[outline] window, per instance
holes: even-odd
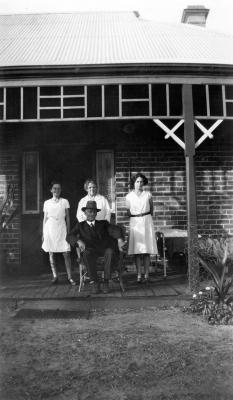
[[[149,104],[150,100],[149,95],[149,86],[146,84],[138,85],[122,85],[121,90],[122,90],[121,97],[122,116],[149,116]]]
[[[39,212],[40,185],[39,182],[39,152],[24,152],[23,155],[23,203],[22,201],[23,207],[23,214],[38,214]]]
[[[107,198],[109,202],[111,209],[112,213],[115,213],[115,191],[114,168],[114,155],[113,151],[109,150],[97,150],[96,155],[96,170],[97,182],[99,193]]]

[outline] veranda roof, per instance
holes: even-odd
[[[184,24],[160,23],[140,18],[133,12],[90,12],[86,13],[38,14],[0,15],[0,67],[33,66],[45,66],[104,65],[141,64],[196,64],[219,65],[233,65],[233,35],[209,31],[205,28]]]

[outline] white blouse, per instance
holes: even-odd
[[[94,198],[90,198],[88,195],[82,198],[79,202],[76,216],[78,221],[81,222],[86,220],[86,216],[84,212],[81,209],[86,206],[87,201],[96,201],[97,205],[97,208],[101,210],[102,211],[97,212],[96,220],[106,220],[110,223],[111,214],[111,210],[107,199],[103,196],[99,194],[97,194]]]

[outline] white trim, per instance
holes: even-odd
[[[45,106],[47,107],[43,106],[40,106],[40,111],[43,110],[50,109],[54,110],[52,109],[56,109],[60,110],[61,108],[61,106]]]
[[[202,120],[214,120],[219,119],[220,116],[223,120],[233,120],[233,116],[227,116],[225,117],[217,115],[215,116],[201,116],[195,115],[195,117],[194,115],[195,119]]]
[[[122,86],[120,83],[118,87],[119,91],[119,117],[122,117]]]
[[[105,113],[105,89],[104,85],[101,85],[101,92],[102,108],[102,116],[104,119]]]
[[[6,121],[6,88],[3,88],[3,121],[0,121],[1,122]]]
[[[63,109],[85,109],[84,117],[73,117],[69,120],[78,120],[92,119],[91,117],[87,117],[88,113],[87,94],[87,85],[83,85],[84,95],[64,95],[65,86],[55,86],[60,88],[60,95],[41,95],[41,87],[37,85],[37,116],[36,120],[45,121],[59,121],[68,120],[67,118],[63,118],[64,116]],[[123,118],[144,119],[150,118],[163,119],[166,117],[174,119],[181,118],[184,116],[171,115],[170,108],[170,88],[168,83],[163,83],[166,89],[166,116],[152,116],[152,93],[151,84],[145,83],[148,88],[148,98],[122,98],[122,84],[118,84],[119,98],[119,115],[115,117],[105,117],[105,84],[101,85],[101,117],[94,117],[94,119],[119,119]],[[123,103],[148,103],[148,115],[122,115],[122,107]],[[221,115],[215,116],[210,116],[209,84],[205,84],[206,104],[206,115],[200,117],[196,116],[199,119],[206,119],[210,118],[214,119],[223,117]],[[26,121],[33,121],[34,119],[23,120],[23,85],[20,88],[21,93],[20,100],[20,118],[12,119],[2,119],[7,122]],[[41,110],[60,110],[60,117],[44,118],[40,118]],[[84,105],[70,105],[64,106],[64,98],[84,98]],[[233,99],[225,99],[225,85],[219,85],[222,89],[222,97],[224,118],[232,119],[233,116],[226,116],[226,102],[233,102]],[[60,106],[41,106],[41,99],[60,99]],[[6,114],[6,101],[4,109]],[[5,87],[3,91],[7,91]]]
[[[66,98],[84,98],[85,96],[85,94],[79,95],[64,95],[63,93],[63,97]],[[65,86],[63,85],[63,87],[67,87]]]
[[[166,106],[167,116],[170,116],[170,95],[169,88],[169,84],[166,84]]]
[[[24,90],[24,88],[22,87],[20,87],[20,120],[23,120],[24,113],[23,106]]]
[[[149,91],[149,115],[151,118],[152,114],[152,85],[150,84],[148,85]]]
[[[29,151],[27,152],[23,152],[22,172],[22,213],[25,214],[39,214],[40,210],[40,178],[39,167],[40,169],[39,160],[39,152],[33,151]],[[35,154],[37,157],[36,162],[37,160],[37,177],[36,175],[37,183],[37,209],[33,210],[26,210],[26,190],[25,171],[25,156],[29,154]]]
[[[40,120],[40,86],[38,86],[37,89],[37,120]]]
[[[144,84],[149,83],[154,84],[158,83],[185,84],[220,84],[233,85],[233,78],[217,77],[197,77],[192,75],[188,75],[183,77],[177,75],[171,76],[162,75],[158,77],[153,77],[144,75],[140,75],[136,77],[129,76],[125,75],[124,77],[120,77],[116,76],[105,78],[107,77],[95,77],[69,78],[65,79],[53,78],[44,79],[40,78],[36,79],[26,79],[10,80],[0,80],[0,87],[30,86],[58,86],[65,85],[69,86],[90,85],[99,85],[104,84],[108,85],[119,84]]]
[[[207,116],[210,116],[210,109],[209,94],[209,85],[205,85],[206,101],[206,108]]]
[[[87,85],[85,85],[84,88],[84,118],[87,119]]]
[[[222,85],[222,91],[223,107],[223,115],[225,118],[226,114],[226,96],[225,89],[225,85]]]
[[[63,106],[63,109],[85,109],[85,106]],[[54,109],[56,108],[55,106]],[[52,108],[51,106],[50,108]]]
[[[165,138],[166,139],[168,139],[170,137],[181,147],[185,150],[185,144],[174,132],[184,123],[184,119],[182,119],[171,129],[170,129],[159,119],[153,119],[154,122],[166,133]]]
[[[63,119],[63,88],[65,87],[61,86],[61,97],[60,101],[61,111],[61,119]]]
[[[81,95],[64,95],[64,88],[66,88],[62,85],[63,86],[55,86],[60,88],[60,94],[58,95],[40,95],[39,93],[39,109],[40,113],[44,110],[60,110],[60,117],[58,118],[50,118],[52,119],[46,118],[49,120],[59,120],[63,121],[67,119],[64,116],[64,110],[80,109],[84,109],[85,110],[86,105],[80,106],[74,106],[76,105],[70,106],[64,106],[64,98],[83,98],[85,103],[85,87],[84,85],[83,88],[84,93]],[[60,101],[60,106],[41,106],[41,99],[59,99]],[[42,119],[41,117],[41,121],[44,121],[43,117]]]
[[[196,148],[208,137],[211,139],[213,139],[213,135],[212,133],[223,121],[222,119],[218,119],[209,129],[206,129],[200,122],[195,119],[194,122],[203,133],[203,134],[195,144],[195,148]]]
[[[166,116],[162,115],[164,116],[131,116],[117,117],[119,116],[111,117],[90,117],[86,118],[84,117],[70,118],[66,118],[64,117],[62,121],[60,118],[52,118],[30,119],[24,119],[23,121],[24,123],[31,122],[37,123],[38,122],[54,122],[75,121],[87,121],[114,120],[148,120],[154,119],[169,120],[174,120],[183,118],[183,116]],[[203,116],[195,116],[195,119],[202,120],[214,120],[219,119],[219,116],[213,116],[209,117]],[[14,120],[10,119],[6,120],[0,120],[0,124],[3,123],[16,123],[23,122],[19,119]],[[224,120],[233,120],[233,116],[229,117],[221,117],[223,121]]]
[[[125,99],[127,98],[122,98],[122,102],[149,102],[149,98],[140,98],[142,99],[135,98],[131,98]]]
[[[48,99],[53,98],[61,98],[61,95],[50,95],[52,96],[48,95],[40,95],[40,99],[45,98],[50,98]],[[62,85],[61,85],[60,88],[64,86]],[[41,86],[40,87],[41,89]]]

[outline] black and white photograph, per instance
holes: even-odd
[[[233,22],[233,2],[229,0],[117,0],[65,0],[0,0],[0,400],[233,400]]]

